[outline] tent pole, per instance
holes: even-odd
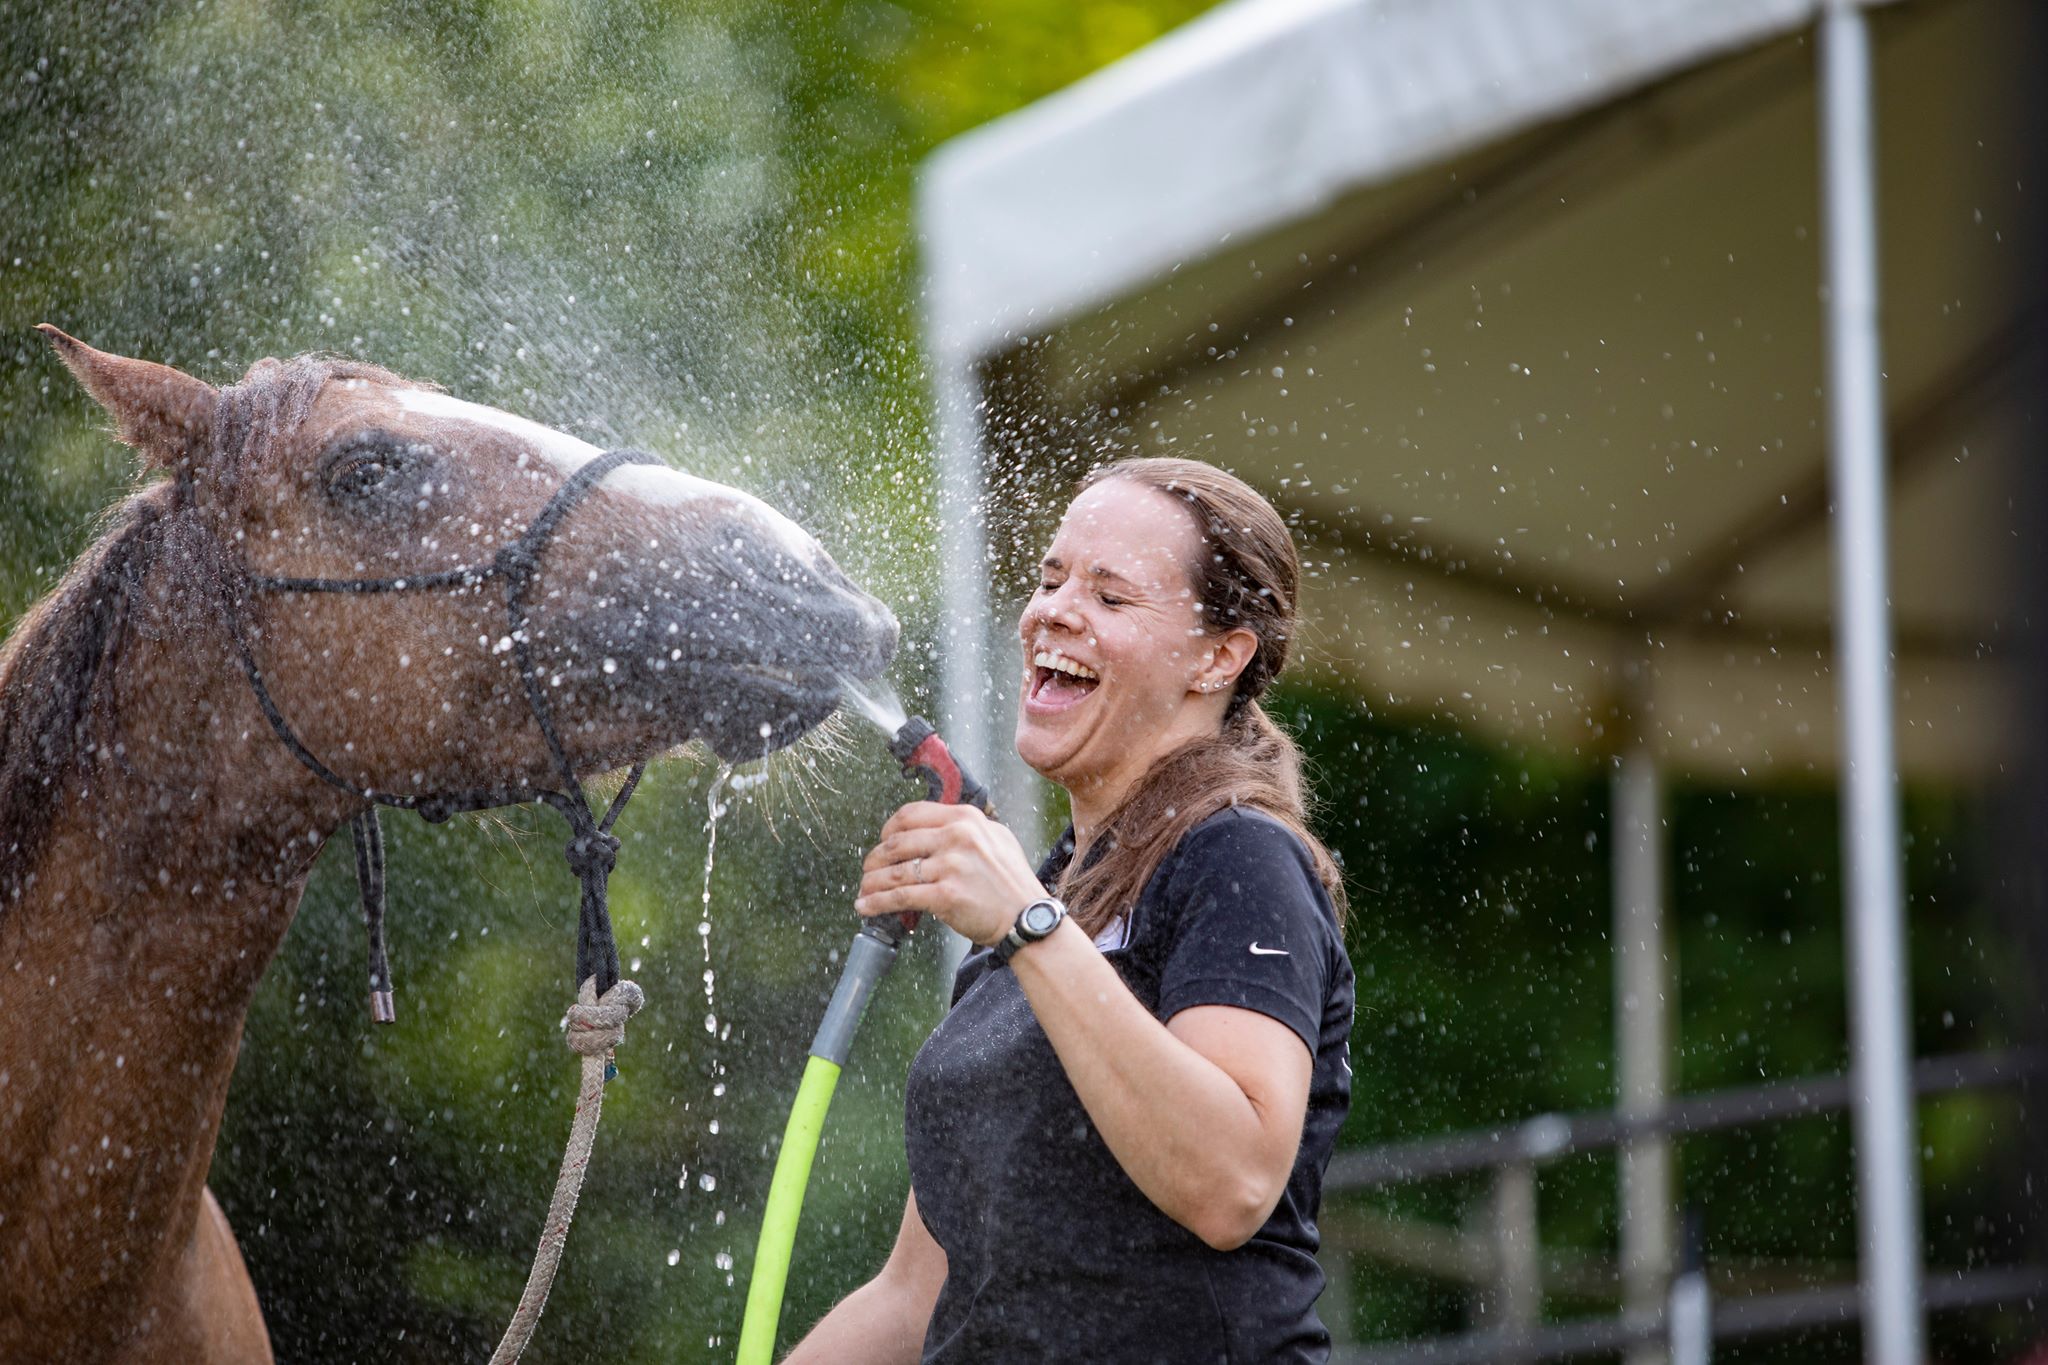
[[[1669,1087],[1671,977],[1665,920],[1665,859],[1667,832],[1662,816],[1661,776],[1657,758],[1633,731],[1643,718],[1641,708],[1632,705],[1627,722],[1631,732],[1618,757],[1610,790],[1615,970],[1614,975],[1618,1110],[1625,1117],[1651,1117],[1664,1110]],[[1625,1313],[1632,1318],[1655,1319],[1667,1294],[1672,1266],[1671,1140],[1659,1135],[1635,1138],[1619,1149],[1621,1263]],[[1647,1341],[1630,1349],[1627,1365],[1657,1365],[1666,1358],[1662,1342]]]
[[[939,726],[950,748],[970,771],[984,775],[998,810],[1017,810],[992,760],[989,743],[990,564],[987,544],[984,439],[981,415],[985,399],[972,358],[941,341],[933,372],[937,444],[937,485],[934,511],[939,529]],[[946,928],[941,953],[940,995],[949,1001],[954,973],[965,954],[968,941]]]
[[[1920,1365],[1924,1355],[1915,1121],[1910,1084],[1909,994],[1904,939],[1900,825],[1890,674],[1883,383],[1881,370],[1871,61],[1866,16],[1855,0],[1829,0],[1819,24],[1820,104],[1830,476],[1835,505],[1834,574],[1837,685],[1844,730],[1842,828],[1852,1022],[1851,1036],[1865,1360],[1872,1365]]]

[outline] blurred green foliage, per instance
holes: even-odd
[[[98,345],[229,381],[258,356],[326,348],[363,356],[609,444],[637,443],[784,505],[900,611],[909,632],[898,684],[928,707],[936,582],[911,196],[915,166],[935,144],[1078,78],[1205,8],[1204,3],[652,3],[53,0],[8,12],[0,31],[0,319],[10,363],[0,375],[0,612],[16,617],[87,542],[131,465],[27,327],[47,319]],[[576,1071],[557,1034],[573,940],[574,898],[551,815],[522,811],[435,828],[390,821],[399,1025],[371,1033],[357,992],[362,950],[345,847],[325,857],[253,1014],[214,1171],[286,1361],[439,1360],[486,1355],[516,1299],[565,1136]],[[850,727],[735,796],[719,828],[707,934],[700,934],[712,765],[666,764],[630,809],[613,903],[650,1007],[633,1025],[569,1249],[531,1360],[697,1361],[730,1354],[774,1144],[852,919],[845,903],[864,844],[903,789],[868,733]],[[1439,1133],[1612,1101],[1605,779],[1369,716],[1355,698],[1296,689],[1282,698],[1321,775],[1321,826],[1351,875],[1359,996],[1351,1144]],[[1675,793],[1671,804],[1684,1090],[1840,1069],[1846,1012],[1834,801],[1825,789]],[[839,1090],[808,1203],[785,1323],[808,1323],[879,1264],[901,1213],[901,1078],[940,1004],[934,951],[919,942],[888,985]],[[1846,1120],[1825,1118],[1687,1140],[1679,1153],[1685,1199],[1707,1206],[1713,1257],[1806,1284],[1851,1274],[1854,1201]],[[1983,804],[1976,794],[1919,793],[1908,803],[1916,1043],[1926,1053],[2008,1043],[2004,1002],[2028,992],[1989,917]],[[1923,1107],[1930,1258],[1950,1266],[2012,1259],[2024,1238],[2012,1097],[1985,1094]],[[1471,1309],[1462,1290],[1362,1263],[1337,1330],[1368,1338],[1460,1329]],[[1612,1255],[1614,1164],[1586,1158],[1543,1173],[1546,1239]],[[1448,1180],[1360,1202],[1455,1223],[1485,1198],[1479,1185]],[[1938,1326],[1945,1359],[1991,1359],[2021,1326],[1984,1314]],[[1741,1359],[1848,1359],[1853,1342],[1829,1334],[1745,1348]]]

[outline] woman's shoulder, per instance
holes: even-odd
[[[1269,811],[1249,805],[1233,804],[1225,806],[1190,827],[1172,853],[1174,863],[1266,859],[1282,855],[1296,857],[1308,868],[1313,869],[1313,857],[1305,841],[1291,825]]]
[[[1228,805],[1194,824],[1162,862],[1147,891],[1153,896],[1177,903],[1226,891],[1232,899],[1247,893],[1293,901],[1334,919],[1334,911],[1317,875],[1315,858],[1306,842],[1292,825],[1268,811],[1247,805]]]
[[[1324,1011],[1339,1009],[1352,979],[1333,903],[1319,878],[1310,845],[1290,822],[1267,811],[1241,805],[1226,808],[1194,824],[1175,849],[1169,874],[1156,880],[1141,905],[1138,929],[1157,955],[1164,982],[1161,1004],[1170,1008],[1195,1003],[1243,1003],[1289,1022],[1316,1050]],[[1219,982],[1238,983],[1244,989],[1228,1000],[1204,996]]]

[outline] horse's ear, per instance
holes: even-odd
[[[37,326],[81,385],[116,420],[119,439],[139,451],[149,464],[166,469],[204,456],[209,446],[217,393],[214,387],[171,367],[102,352],[45,323]]]

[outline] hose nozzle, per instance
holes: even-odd
[[[974,806],[993,818],[994,811],[985,788],[962,768],[930,722],[922,717],[912,717],[889,739],[889,749],[902,765],[907,777],[922,778],[926,785],[926,799],[944,804],[964,804]]]

